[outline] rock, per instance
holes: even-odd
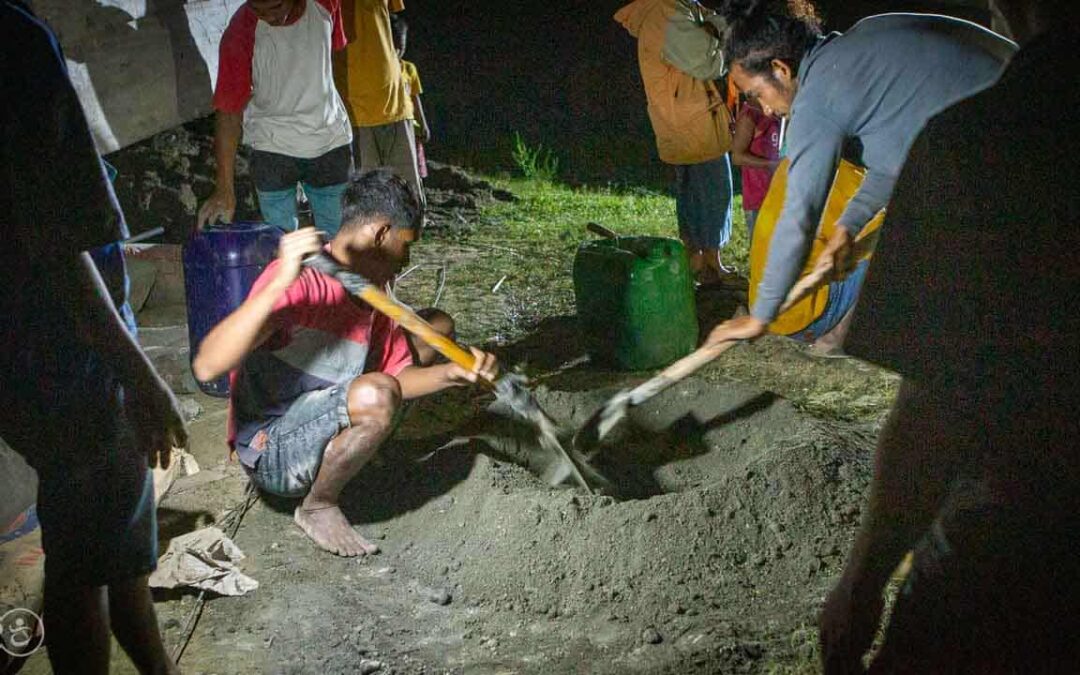
[[[368,675],[379,671],[383,669],[384,665],[382,662],[371,659],[362,659],[357,666],[357,672],[361,675]]]
[[[435,589],[428,593],[427,598],[429,601],[437,605],[444,606],[449,605],[453,599],[451,593],[445,589]]]
[[[658,644],[662,642],[663,638],[659,632],[654,627],[647,627],[642,634],[642,641],[648,644]]]
[[[185,421],[189,422],[197,418],[202,413],[202,406],[192,397],[180,397],[178,401],[180,409]]]

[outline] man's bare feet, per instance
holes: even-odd
[[[379,548],[359,535],[352,527],[337,505],[331,504],[308,504],[306,499],[294,512],[294,521],[314,543],[323,549],[340,556],[351,557],[377,553]]]

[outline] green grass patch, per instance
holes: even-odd
[[[674,198],[663,193],[646,189],[576,188],[542,180],[508,179],[495,182],[520,197],[517,203],[499,203],[485,209],[484,215],[505,225],[506,234],[524,239],[542,237],[558,243],[554,248],[573,251],[582,241],[595,237],[584,229],[587,222],[597,222],[625,236],[641,235],[678,237]],[[732,237],[724,251],[724,260],[743,271],[747,270],[749,246],[741,204],[741,197],[736,196],[733,205]]]
[[[638,188],[576,188],[548,181],[501,177],[488,179],[518,196],[516,202],[489,202],[482,207],[479,219],[466,229],[434,232],[414,248],[414,262],[447,265],[447,285],[441,306],[456,317],[460,339],[471,344],[513,341],[530,333],[545,318],[575,314],[572,268],[578,245],[595,237],[584,226],[593,220],[623,235],[678,236],[674,200],[662,192]],[[838,361],[809,358],[802,346],[790,340],[772,337],[734,349],[701,374],[707,379],[717,376],[732,377],[780,394],[808,413],[822,417],[854,421],[880,422],[896,394],[898,376],[860,361]],[[724,261],[747,273],[748,246],[740,198],[734,199],[732,239],[724,251]],[[415,274],[403,288],[405,299],[419,307],[430,303],[433,286],[430,272]]]

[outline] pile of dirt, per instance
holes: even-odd
[[[514,452],[492,451],[482,442],[436,451],[449,437],[462,434],[528,439],[513,423],[490,416],[464,426],[440,417],[440,411],[468,409],[477,403],[461,392],[422,401],[411,410],[397,439],[347,489],[345,511],[364,533],[377,539],[384,553],[355,563],[318,552],[290,525],[289,504],[262,505],[249,515],[237,541],[251,556],[246,570],[263,584],[253,596],[213,602],[187,661],[189,669],[231,658],[221,651],[231,640],[267,648],[249,669],[278,672],[355,672],[378,666],[384,673],[505,672],[694,673],[757,672],[771,665],[806,658],[815,638],[808,628],[849,544],[869,480],[871,436],[863,429],[803,416],[782,398],[732,382],[718,384],[690,379],[634,413],[634,422],[606,444],[597,466],[638,497],[622,499],[547,486],[509,458]],[[572,371],[537,393],[542,406],[569,426],[580,423],[612,391],[561,388],[578,379]]]
[[[115,187],[133,235],[159,227],[165,227],[164,242],[183,243],[194,227],[198,207],[214,190],[216,165],[213,146],[214,122],[209,116],[172,129],[111,154],[106,159],[118,169]],[[429,176],[425,181],[428,203],[428,227],[466,230],[474,223],[482,205],[492,200],[514,201],[513,194],[469,174],[461,168],[436,162],[428,162]],[[260,220],[257,198],[250,172],[247,148],[240,147],[235,166],[236,220]]]
[[[517,198],[509,191],[496,187],[489,182],[471,175],[460,167],[428,161],[428,176],[423,180],[427,202],[427,227],[442,228],[453,230],[469,229],[484,204],[493,200],[512,202]]]
[[[118,169],[115,189],[133,235],[159,227],[165,227],[164,241],[171,243],[184,243],[194,226],[198,207],[214,190],[216,165],[213,147],[214,122],[212,117],[200,119],[161,133],[111,154],[105,158]],[[237,204],[235,216],[236,220],[259,220],[259,214],[254,185],[251,180],[246,148],[240,148],[235,167],[235,185]]]

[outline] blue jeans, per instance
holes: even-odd
[[[834,328],[856,304],[864,281],[869,260],[862,260],[847,277],[840,281],[829,283],[829,298],[824,312],[806,328],[790,336],[801,341],[812,342],[824,335]]]
[[[312,208],[313,218],[316,228],[325,232],[332,238],[340,228],[342,216],[342,199],[347,183],[321,187],[315,187],[303,182],[304,191]],[[257,190],[259,206],[263,221],[284,231],[291,231],[297,229],[298,221],[296,200],[297,192],[295,186],[284,189],[269,191]]]
[[[347,186],[352,165],[351,144],[346,144],[314,158],[306,159],[254,149],[251,154],[251,171],[259,199],[260,211],[265,222],[285,231],[295,230],[298,225],[296,202],[296,184],[302,184],[312,208],[314,225],[332,237],[340,229],[343,194]]]

